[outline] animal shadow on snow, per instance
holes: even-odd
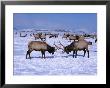
[[[92,52],[97,52],[97,50],[89,50]]]
[[[31,56],[31,59],[36,58],[38,59],[43,57],[42,56]],[[45,59],[51,58],[51,59],[55,57],[53,56],[46,56]],[[29,58],[28,57],[28,59],[29,59]],[[45,58],[43,58],[43,59],[44,59]]]
[[[63,57],[68,58],[69,57],[73,57],[73,54],[68,54],[70,55],[62,56]],[[76,56],[80,56],[83,57],[83,55],[76,54],[78,55]],[[75,58],[75,57],[74,56],[74,58]]]
[[[61,56],[46,56],[45,59],[49,59],[50,58],[51,59],[56,58],[60,57],[59,58],[63,57],[61,58],[66,58],[73,57],[73,54],[68,54],[70,55],[66,55],[59,57]],[[38,58],[36,59],[42,58],[42,56],[31,56],[31,60],[32,59]],[[79,57],[83,57],[83,55],[81,55],[77,54],[77,58],[79,55]],[[28,59],[30,59],[29,57]],[[75,58],[75,57],[74,56],[74,58]],[[45,58],[43,58],[43,59],[44,59]]]

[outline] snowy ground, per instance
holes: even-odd
[[[34,40],[34,38],[29,36],[25,37],[19,37],[18,35],[14,35],[14,75],[96,75],[97,73],[97,43],[94,43],[94,39],[87,39],[87,41],[90,41],[94,44],[89,46],[90,54],[90,58],[87,58],[87,53],[85,57],[81,56],[83,55],[83,53],[82,51],[78,51],[78,55],[77,58],[73,58],[72,55],[72,51],[70,54],[62,53],[62,50],[57,50],[53,55],[47,52],[46,53],[46,59],[41,59],[41,52],[37,51],[38,52],[34,51],[31,54],[32,59],[26,59],[26,52],[28,48],[27,49],[28,42]],[[46,41],[49,45],[54,46],[53,44],[59,45],[59,40],[62,44],[67,45],[69,44],[72,43],[65,39],[62,39],[62,36],[57,37],[59,38],[50,38],[50,39],[47,37]]]

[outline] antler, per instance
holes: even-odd
[[[62,45],[60,41],[59,40],[60,46],[61,44],[64,48],[65,46],[63,44]]]
[[[55,41],[54,44],[55,46],[58,50],[61,49],[63,50],[63,49],[55,44]]]

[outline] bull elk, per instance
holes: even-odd
[[[75,55],[75,59],[77,57],[77,53],[78,49],[79,51],[83,50],[84,52],[83,58],[85,55],[87,50],[88,54],[88,58],[89,58],[89,54],[88,45],[90,45],[90,43],[84,40],[80,40],[82,41],[75,41],[73,42],[69,45],[65,46],[63,45],[59,42],[63,47],[64,49],[63,48],[64,52],[67,52],[65,53],[69,54],[69,52],[73,51],[73,59]]]
[[[76,36],[75,35],[71,35],[68,37],[70,41],[73,40],[75,41],[76,40]]]
[[[41,36],[40,34],[40,39],[43,41],[47,40],[46,39],[46,34],[42,34]]]
[[[45,51],[49,51],[47,52],[54,54],[55,50],[55,47],[52,47],[45,42],[37,41],[32,41],[30,42],[29,42],[28,46],[28,50],[26,55],[26,59],[27,59],[27,55],[29,55],[29,59],[30,57],[31,59],[30,54],[33,50],[37,51],[41,51],[42,55],[42,59],[44,55],[44,60],[45,58]]]
[[[41,39],[43,41],[47,40],[46,39],[46,35],[41,33],[34,34],[33,32],[33,35],[36,41],[36,39]]]

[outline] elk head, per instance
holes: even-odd
[[[74,42],[73,42],[69,45],[65,46],[59,42],[60,44],[61,45],[62,45],[64,49],[63,48],[63,52],[66,52],[68,55],[72,50],[73,52],[74,46]]]

